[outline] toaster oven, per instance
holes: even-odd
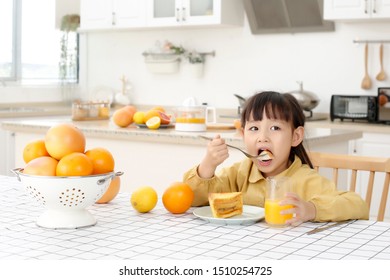
[[[377,122],[377,96],[359,95],[332,95],[331,99],[330,112],[330,117],[332,122],[336,119],[344,120],[346,119],[354,121],[356,120],[363,121],[373,122]]]

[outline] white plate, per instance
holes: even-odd
[[[172,128],[176,127],[172,124],[161,124],[159,128],[161,129],[166,128]],[[149,128],[145,125],[147,124],[137,124],[135,125],[139,128]]]
[[[211,210],[210,206],[206,206],[195,209],[193,213],[195,216],[200,218],[211,223],[223,225],[245,225],[252,224],[264,218],[264,208],[253,206],[247,205],[243,205],[243,211],[242,215],[239,215],[228,218],[214,218]]]

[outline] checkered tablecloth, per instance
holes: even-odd
[[[390,223],[371,221],[356,221],[349,224],[344,224],[313,235],[305,233],[323,224],[305,223],[297,227],[275,228],[268,227],[263,221],[250,225],[218,225],[209,223],[194,216],[191,208],[186,214],[176,215],[168,213],[160,202],[151,213],[139,214],[130,206],[130,193],[121,193],[109,204],[96,204],[88,209],[98,221],[95,226],[77,229],[57,230],[38,227],[35,222],[45,209],[28,196],[21,184],[15,177],[0,176],[0,259],[7,260],[41,259],[52,260],[66,259],[87,260],[131,259],[140,260],[166,259],[195,260],[222,259],[226,260],[261,259],[280,259],[284,260],[305,259],[337,260],[342,259],[356,260],[377,259],[390,259]]]

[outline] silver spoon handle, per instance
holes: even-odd
[[[257,156],[253,156],[247,153],[241,149],[235,146],[224,143],[227,144],[225,145],[231,148],[233,148],[245,154],[247,157],[252,158],[253,158]],[[199,135],[199,137],[207,140],[213,140],[213,138],[204,136],[203,135]]]

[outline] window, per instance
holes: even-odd
[[[2,38],[0,46],[0,79],[7,80],[14,79],[16,74],[15,63],[15,55],[14,51],[16,46],[15,41],[16,37],[15,36],[13,17],[13,11],[14,9],[13,0],[4,0],[0,2],[0,26],[3,26],[0,30],[0,38]]]
[[[55,5],[56,1],[50,0],[0,0],[0,24],[5,27],[0,29],[0,38],[5,38],[4,43],[0,44],[0,79],[4,82],[11,80],[21,84],[50,84],[64,82],[78,82],[78,36],[75,30],[61,30],[55,28]]]

